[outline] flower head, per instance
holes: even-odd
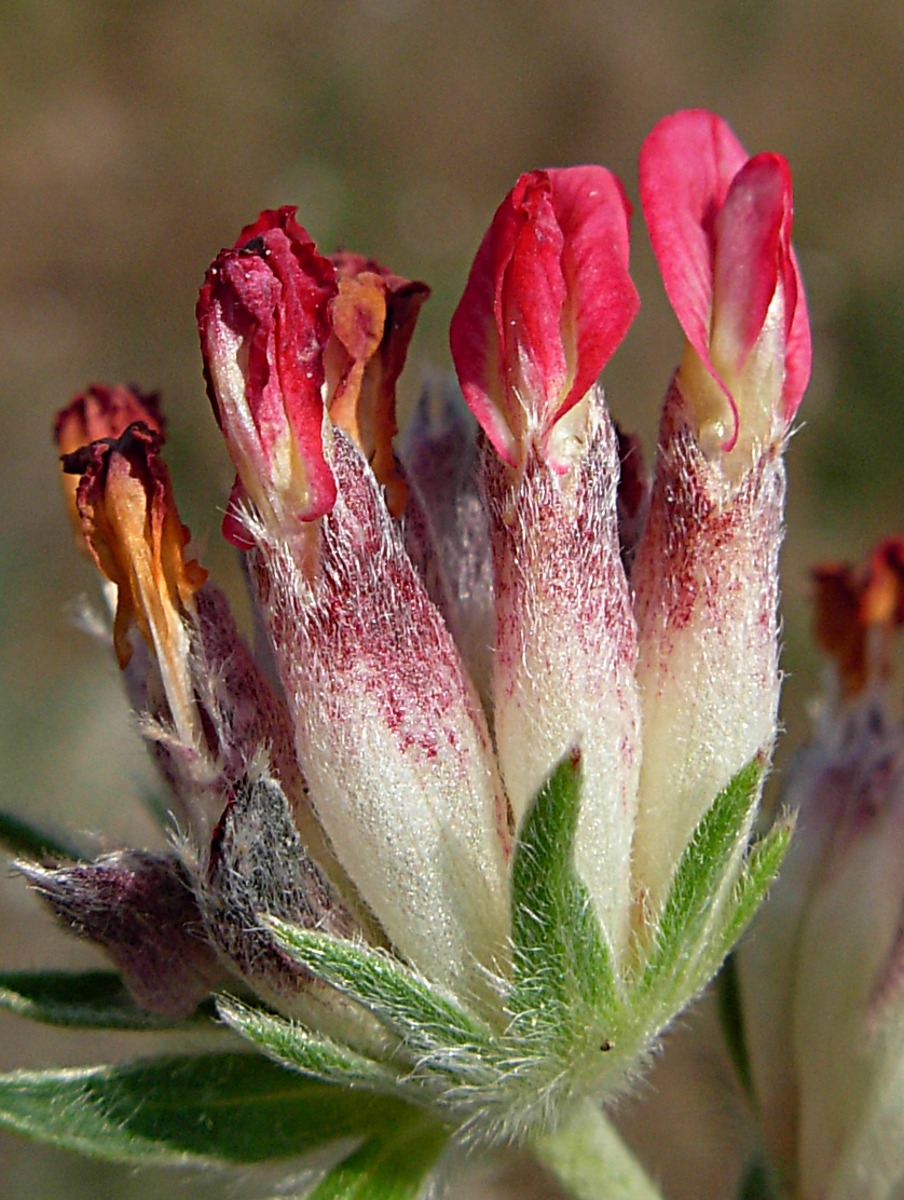
[[[288,208],[264,212],[208,270],[197,312],[210,396],[238,478],[224,532],[243,547],[262,660],[241,639],[226,602],[187,555],[156,433],[141,424],[70,454],[88,543],[116,593],[115,641],[136,708],[170,794],[179,834],[171,854],[29,870],[57,915],[114,954],[138,1003],[148,1002],[147,969],[119,944],[157,914],[185,913],[205,947],[190,978],[167,966],[166,1006],[181,1012],[217,965],[267,1006],[220,998],[222,1019],[274,1057],[341,1094],[388,1096],[434,1140],[530,1140],[628,1079],[663,1027],[710,979],[771,881],[788,837],[781,825],[748,855],[747,840],[775,727],[778,628],[775,566],[783,495],[779,447],[769,441],[732,491],[701,451],[676,388],[670,389],[648,519],[646,478],[632,439],[618,436],[595,379],[625,334],[639,303],[628,272],[628,205],[619,181],[599,166],[526,173],[493,217],[452,322],[451,342],[461,387],[482,435],[457,396],[439,407],[424,396],[398,467],[393,452],[395,386],[425,289],[351,253],[324,258]],[[130,897],[122,920],[88,917],[117,893]],[[150,961],[165,962],[166,937],[152,940]],[[409,520],[396,519],[410,488]]]

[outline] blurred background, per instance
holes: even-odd
[[[139,802],[151,781],[108,651],[73,628],[70,616],[80,594],[96,595],[93,573],[74,551],[62,508],[50,430],[55,410],[90,382],[127,380],[163,392],[177,496],[206,561],[222,579],[239,581],[217,528],[232,476],[203,392],[194,318],[197,291],[208,263],[261,208],[292,202],[323,250],[346,244],[432,286],[405,373],[409,398],[429,368],[450,369],[445,331],[476,247],[506,188],[525,169],[597,160],[617,171],[636,200],[636,158],[642,140],[659,116],[680,107],[706,105],[727,117],[750,151],[779,150],[792,162],[797,202],[796,241],[806,278],[815,337],[815,372],[788,458],[791,485],[784,593],[787,736],[778,767],[807,731],[807,703],[819,676],[808,640],[807,569],[815,560],[862,557],[878,534],[902,529],[904,329],[904,123],[901,112],[904,6],[888,0],[857,6],[838,0],[611,0],[259,0],[254,5],[222,0],[4,0],[0,10],[0,224],[6,231],[0,265],[0,480],[3,535],[0,545],[0,803],[42,823],[101,833],[107,845],[160,840]],[[706,1010],[684,1022],[651,1079],[621,1113],[675,1198],[725,1195],[728,1161],[744,1131],[717,1045],[691,1034],[707,1027]],[[611,405],[624,427],[641,432],[652,455],[658,406],[681,345],[637,214],[633,270],[645,307],[605,376]],[[122,1198],[233,1195],[222,1182],[99,1166],[13,1138],[0,1139],[0,1198]],[[0,961],[5,968],[95,964],[94,954],[57,934],[20,881],[0,877]],[[137,1038],[70,1037],[8,1018],[0,1024],[0,1067],[92,1062],[152,1048]],[[680,1078],[682,1121],[669,1108],[673,1080]],[[696,1090],[684,1067],[707,1081]]]

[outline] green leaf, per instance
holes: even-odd
[[[741,936],[764,900],[769,888],[775,880],[793,836],[794,822],[792,818],[784,818],[775,823],[767,835],[754,844],[747,858],[740,878],[737,882],[727,918],[714,945],[714,954],[724,957]]]
[[[384,1092],[396,1090],[398,1077],[372,1060],[325,1036],[312,1032],[300,1024],[249,1006],[230,997],[219,999],[217,1007],[224,1021],[267,1053],[292,1068],[331,1083],[369,1088]]]
[[[289,924],[270,916],[261,919],[272,931],[277,942],[297,962],[323,981],[365,1007],[401,1037],[407,1046],[429,1052],[438,1047],[477,1048],[486,1043],[490,1033],[486,1026],[460,1006],[455,1000],[381,950],[372,950],[360,944]]]
[[[0,1125],[59,1146],[109,1160],[165,1164],[200,1162],[249,1163],[299,1155],[345,1137],[364,1137],[393,1131],[411,1110],[394,1099],[318,1083],[255,1054],[210,1054],[142,1059],[122,1065],[37,1072],[16,1072],[0,1077]]]
[[[64,860],[82,861],[85,857],[82,851],[66,841],[39,829],[23,819],[4,810],[0,810],[0,845],[9,853],[18,857],[28,858],[41,862]]]
[[[170,1030],[193,1029],[206,1025],[212,1031],[219,1027],[214,1023],[215,1011],[212,1002],[205,1002],[191,1018],[179,1021],[158,1014],[148,1013],[135,1005],[117,972],[99,971],[79,973],[49,971],[0,973],[0,1008],[31,1019],[54,1025],[102,1029],[139,1030]]]
[[[579,751],[575,751],[562,760],[532,802],[516,844],[512,870],[512,901],[514,985],[510,1000],[520,1035],[529,1036],[534,1029],[541,1038],[571,1029],[576,1002],[604,1019],[616,1012],[617,1000],[611,957],[589,895],[574,869],[574,841],[580,809],[582,780]]]
[[[448,1140],[448,1135],[440,1126],[415,1117],[391,1135],[371,1138],[328,1173],[310,1195],[307,1200],[415,1200]]]
[[[726,872],[746,835],[749,818],[758,798],[762,771],[761,763],[755,759],[740,771],[716,799],[699,823],[680,861],[658,928],[655,943],[639,986],[639,992],[643,994],[655,989],[662,998],[668,980],[675,987],[681,987],[683,973],[691,971],[697,981],[699,956],[696,952],[714,918],[715,901]]]

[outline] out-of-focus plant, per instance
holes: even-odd
[[[766,1158],[750,1168],[772,1183],[772,1195],[799,1198],[886,1200],[901,1195],[904,1184],[904,779],[904,726],[894,641],[904,618],[904,538],[878,544],[863,570],[829,563],[815,572],[816,637],[826,657],[826,680],[812,740],[798,755],[785,780],[784,802],[798,813],[798,829],[779,882],[737,958],[751,1093],[760,1121]]]
[[[705,987],[755,912],[783,857],[791,828],[785,820],[751,847],[750,835],[776,732],[778,696],[778,560],[784,498],[783,446],[810,372],[809,322],[791,239],[791,181],[779,155],[748,155],[721,119],[693,110],[660,121],[641,153],[641,200],[668,294],[688,341],[668,391],[651,485],[635,440],[615,429],[596,379],[632,323],[639,301],[628,271],[628,201],[613,174],[593,165],[524,174],[495,213],[450,326],[460,390],[427,390],[395,456],[395,389],[426,289],[352,253],[323,257],[291,208],[263,212],[210,266],[196,310],[210,400],[237,473],[223,532],[242,552],[257,622],[254,651],[188,546],[162,453],[164,437],[157,402],[134,389],[93,387],[61,413],[56,427],[77,535],[104,577],[115,651],[145,738],[167,787],[170,851],[120,850],[92,860],[9,819],[3,828],[25,875],[61,921],[111,954],[117,975],[4,977],[6,1004],[40,1019],[106,1027],[171,1028],[197,1022],[227,1038],[221,1051],[64,1072],[17,1073],[0,1080],[0,1118],[9,1126],[98,1155],[137,1161],[259,1161],[320,1151],[312,1196],[413,1197],[457,1147],[525,1146],[577,1197],[654,1197],[658,1191],[607,1122],[601,1106],[641,1070],[662,1029]]]

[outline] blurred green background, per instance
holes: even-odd
[[[858,6],[836,0],[698,0],[601,3],[590,0],[269,0],[240,4],[225,0],[5,0],[0,9],[0,221],[6,231],[0,265],[0,436],[3,537],[0,553],[0,747],[4,804],[43,822],[103,833],[107,845],[158,837],[136,800],[151,779],[107,651],[73,628],[67,612],[96,582],[72,547],[60,500],[50,428],[54,411],[88,382],[126,380],[162,390],[169,419],[169,456],[183,513],[217,573],[236,578],[217,528],[231,477],[202,389],[193,311],[208,261],[263,207],[291,202],[323,248],[346,244],[432,285],[407,370],[409,396],[429,363],[449,369],[445,330],[478,241],[504,192],[525,168],[598,160],[616,170],[636,198],[636,155],[656,118],[680,106],[705,105],[725,114],[750,150],[779,149],[792,161],[797,199],[796,240],[808,286],[815,337],[815,372],[789,456],[791,491],[785,573],[787,747],[804,737],[818,666],[807,643],[807,566],[826,557],[860,557],[878,534],[901,528],[904,348],[904,123],[901,106],[904,6],[889,0]],[[672,1061],[694,1063],[717,1089],[697,1092],[682,1082],[682,1117],[716,1130],[710,1140],[668,1115],[669,1071],[624,1109],[626,1119],[673,1181],[669,1196],[725,1195],[723,1150],[740,1137],[717,1054],[681,1034]],[[605,376],[611,405],[624,426],[641,431],[652,453],[657,408],[682,341],[663,297],[641,222],[635,221],[634,272],[645,307]],[[0,1142],[0,1198],[122,1197],[235,1195],[221,1184],[100,1166],[7,1137]],[[94,963],[93,955],[56,934],[19,880],[0,879],[0,961],[7,967]],[[0,1066],[87,1062],[137,1051],[126,1038],[72,1038],[8,1019],[0,1023]]]

